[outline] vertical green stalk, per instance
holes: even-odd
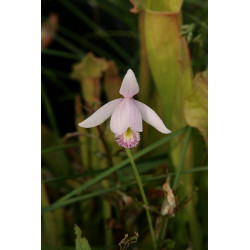
[[[112,216],[112,211],[111,206],[108,201],[107,201],[104,199],[102,199],[103,214],[104,222],[104,227],[105,243],[106,249],[110,248],[113,243],[113,235],[112,228],[109,228],[108,223]]]
[[[48,96],[45,88],[42,82],[41,84],[41,90],[42,96],[42,100],[44,104],[45,109],[47,113],[50,124],[53,130],[58,137],[59,137],[59,132],[56,121],[54,117],[54,115],[52,107]]]
[[[175,177],[174,182],[172,188],[175,189],[177,188],[180,176],[184,163],[184,161],[186,153],[188,146],[189,140],[191,135],[192,127],[188,127],[187,131],[187,135],[186,138],[182,152],[180,159],[180,160],[177,171]],[[163,240],[165,236],[169,218],[167,216],[162,218],[162,222],[160,226],[159,235],[158,239],[159,241]]]
[[[42,215],[42,231],[44,234],[44,241],[42,241],[42,244],[49,246],[55,246],[56,244],[57,238],[56,227],[53,214],[54,213],[50,212]],[[47,207],[49,205],[49,201],[44,183],[41,186],[41,202],[42,208],[45,207]]]
[[[157,248],[157,246],[154,231],[151,216],[148,207],[149,206],[148,203],[144,190],[141,180],[140,176],[137,169],[133,158],[130,149],[126,148],[125,148],[126,152],[131,164],[133,170],[137,181],[142,198],[143,202],[146,207],[146,214],[150,231],[150,232],[152,239],[153,245],[153,249],[156,250]]]
[[[187,135],[186,138],[183,149],[180,160],[179,164],[175,177],[174,182],[172,188],[175,189],[176,189],[178,184],[179,180],[183,165],[184,165],[184,161],[186,153],[188,146],[189,140],[191,135],[192,127],[188,127]]]

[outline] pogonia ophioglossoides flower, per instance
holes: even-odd
[[[140,137],[139,132],[143,132],[142,120],[154,127],[162,133],[167,134],[172,132],[166,128],[166,127],[162,121],[156,113],[150,108],[146,105],[132,98],[139,92],[139,86],[132,70],[129,69],[126,74],[124,78],[119,92],[124,98],[116,99],[107,103],[100,108],[88,118],[79,124],[79,126],[86,128],[94,127],[99,125],[111,116],[111,120],[110,125],[111,130],[114,134],[116,140],[120,146],[127,148],[132,148],[136,146],[140,141]]]

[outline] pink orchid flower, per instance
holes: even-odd
[[[79,124],[79,126],[86,128],[94,127],[99,125],[111,116],[110,129],[114,133],[115,139],[120,146],[127,148],[133,148],[138,144],[140,140],[140,136],[139,132],[143,132],[142,119],[162,133],[167,134],[171,132],[164,124],[157,114],[150,108],[146,105],[134,99],[133,100],[133,96],[139,93],[139,86],[133,72],[130,68],[126,74],[124,78],[119,92],[125,98],[120,98],[109,102],[101,107],[94,113],[88,118]]]

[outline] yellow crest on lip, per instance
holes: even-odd
[[[123,137],[125,140],[129,140],[133,138],[133,132],[131,128],[130,127],[123,133]]]

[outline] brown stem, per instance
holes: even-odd
[[[99,137],[101,140],[104,147],[107,159],[107,162],[110,167],[113,166],[112,156],[111,156],[109,147],[104,137],[103,131],[102,130],[100,126],[97,126],[98,131],[99,133]]]
[[[176,211],[176,212],[182,210],[187,203],[191,200],[198,191],[199,190],[198,187],[196,187],[192,194],[191,194],[183,201],[177,206]]]

